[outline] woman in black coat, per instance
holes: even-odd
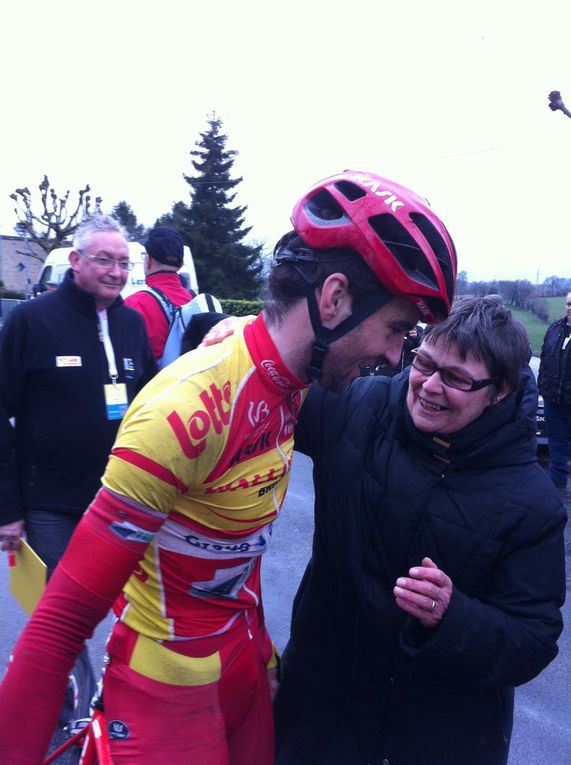
[[[429,328],[410,370],[394,378],[373,377],[357,379],[347,394],[338,397],[313,386],[298,425],[296,447],[313,457],[316,498],[316,524],[312,557],[294,603],[291,637],[282,661],[282,683],[276,702],[278,765],[504,765],[507,761],[512,724],[514,687],[533,679],[556,655],[565,589],[563,535],[566,515],[556,491],[535,459],[534,417],[537,398],[534,379],[526,364],[529,343],[524,329],[505,308],[487,299],[461,301],[446,321]]]

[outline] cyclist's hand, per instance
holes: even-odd
[[[226,338],[234,334],[237,325],[242,325],[244,317],[237,317],[231,316],[219,322],[210,329],[203,339],[199,347],[211,346],[220,343]],[[253,320],[256,316],[247,316],[247,320]]]
[[[20,540],[24,532],[24,520],[19,520],[6,525],[0,526],[0,549],[6,551],[18,550],[20,547]]]
[[[267,670],[267,677],[271,696],[271,700],[274,701],[276,695],[279,688],[278,669],[277,667],[273,667]]]

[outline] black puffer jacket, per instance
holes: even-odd
[[[571,341],[563,351],[561,350],[567,331],[567,317],[553,323],[548,329],[544,337],[540,359],[540,365],[538,377],[538,387],[541,394],[546,400],[560,404],[562,400],[563,389],[566,376],[571,374],[569,367],[569,359],[571,351]]]
[[[376,377],[358,379],[345,397],[326,394],[314,386],[302,410],[296,446],[313,457],[316,498],[316,525],[312,559],[294,603],[291,638],[284,656],[284,678],[276,706],[280,765],[385,763],[396,765],[497,765],[506,761],[512,722],[513,687],[534,678],[555,656],[562,624],[560,610],[565,594],[563,532],[566,516],[557,493],[536,461],[533,417],[536,404],[535,382],[529,370],[520,388],[453,437],[448,450],[415,429],[404,402],[408,372],[391,379]],[[454,589],[449,608],[439,627],[428,631],[396,606],[392,590],[397,578],[427,555],[452,579]]]

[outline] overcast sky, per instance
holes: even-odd
[[[553,274],[571,277],[570,207],[571,199],[571,119],[547,108],[549,90],[559,89],[571,110],[570,16],[568,0],[454,2],[446,0],[360,0],[216,1],[210,3],[168,0],[148,4],[134,1],[5,0],[1,7],[0,233],[12,235],[15,218],[9,194],[20,185],[36,189],[45,172],[59,193],[89,184],[108,210],[124,198],[142,223],[149,226],[177,200],[190,200],[182,174],[192,172],[189,154],[213,110],[222,118],[230,147],[239,151],[234,174],[244,176],[236,201],[246,206],[253,237],[271,246],[287,230],[293,201],[315,180],[346,168],[370,170],[403,183],[426,197],[447,225],[457,245],[460,267],[470,279],[525,278],[535,283]]]

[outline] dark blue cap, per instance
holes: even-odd
[[[184,245],[182,238],[174,229],[163,226],[158,226],[150,231],[145,246],[148,255],[158,262],[179,268],[183,265]]]

